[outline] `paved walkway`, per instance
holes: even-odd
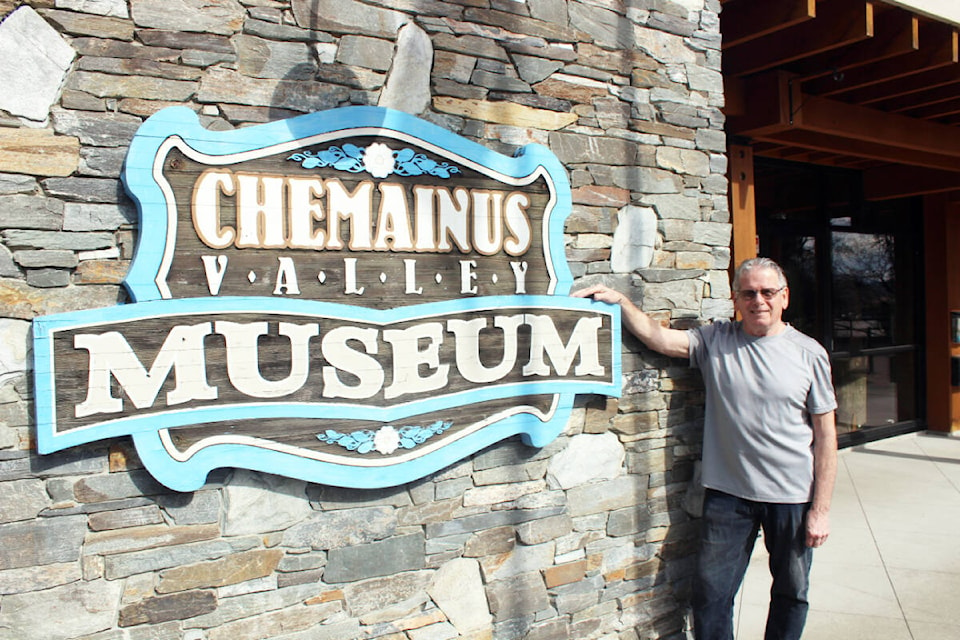
[[[811,609],[803,640],[960,640],[960,438],[919,433],[907,435],[840,451],[832,514],[832,534],[825,546],[815,552],[812,574]],[[737,605],[737,640],[761,640],[770,584],[762,541],[758,541]]]

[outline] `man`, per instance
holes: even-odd
[[[828,356],[821,345],[784,322],[781,315],[789,303],[789,289],[781,267],[768,258],[756,258],[740,264],[733,278],[734,304],[741,321],[715,323],[687,331],[665,328],[637,308],[625,295],[599,284],[572,294],[622,306],[623,325],[652,349],[672,357],[685,357],[702,372],[706,391],[702,476],[705,489],[701,540],[693,607],[697,640],[733,640],[733,601],[743,579],[758,531],[763,530],[773,582],[764,640],[794,640],[800,638],[808,610],[807,593],[813,548],[821,546],[829,535],[829,512],[836,471],[837,442],[834,412],[836,405]]]

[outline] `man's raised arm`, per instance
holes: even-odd
[[[588,298],[620,306],[622,311],[622,321],[625,327],[642,341],[648,347],[662,354],[672,357],[685,358],[689,357],[689,338],[686,331],[667,328],[663,326],[641,310],[625,295],[604,285],[596,285],[571,293],[573,297]]]

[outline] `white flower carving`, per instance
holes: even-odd
[[[399,447],[400,441],[400,436],[398,431],[392,426],[384,426],[377,431],[374,437],[374,445],[376,450],[382,454],[387,455],[391,454]]]
[[[371,143],[365,150],[363,156],[363,162],[365,170],[372,176],[376,178],[385,178],[395,171],[395,159],[393,150],[385,144],[379,143]]]

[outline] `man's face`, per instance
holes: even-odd
[[[772,335],[783,329],[782,314],[789,304],[789,290],[781,287],[776,271],[765,268],[754,268],[742,274],[738,292],[734,293],[735,310],[741,315],[743,329],[750,335],[757,336]],[[770,294],[773,292],[769,300],[763,293]]]

